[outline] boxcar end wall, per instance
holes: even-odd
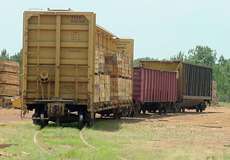
[[[25,104],[40,99],[44,99],[49,100],[55,98],[74,101],[80,105],[90,106],[89,111],[95,111],[94,104],[104,102],[111,102],[111,97],[105,97],[105,93],[109,91],[112,96],[111,88],[107,85],[111,84],[110,79],[115,78],[127,79],[130,86],[130,90],[132,90],[132,70],[133,48],[133,39],[121,39],[109,32],[103,28],[96,25],[96,17],[95,13],[89,12],[57,11],[26,11],[24,14],[23,50],[23,96]],[[109,73],[104,72],[106,54],[118,56],[118,53],[127,59],[127,61],[121,63],[121,75],[111,77]],[[132,92],[128,91],[123,91],[126,96],[125,102],[126,102],[132,99]],[[99,96],[97,91],[98,87],[102,93]]]

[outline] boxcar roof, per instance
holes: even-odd
[[[65,14],[70,15],[78,13],[81,14],[96,14],[93,12],[80,12],[69,9],[63,10],[65,9],[49,9],[48,7],[48,10],[37,9],[27,10],[29,11],[24,11],[24,14],[29,13],[34,13],[49,14],[54,14],[56,13],[61,14]],[[99,25],[96,25],[96,27],[100,30],[104,31],[105,32],[111,36],[117,39],[118,39],[118,37],[103,27]]]
[[[192,65],[200,67],[212,69],[212,67],[204,65],[198,64],[194,64],[189,62],[179,61],[172,61],[162,60],[164,61],[156,60],[141,60],[140,63],[143,62],[152,62],[167,63],[176,63],[180,64],[180,63]]]

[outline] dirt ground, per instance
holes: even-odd
[[[179,114],[177,115],[173,114],[169,114],[161,118],[160,119],[158,115],[155,115],[147,116],[143,123],[147,123],[152,122],[159,121],[162,123],[166,123],[166,124],[171,126],[176,125],[185,125],[194,129],[201,128],[199,127],[210,129],[211,132],[219,132],[223,133],[224,138],[223,145],[223,146],[230,147],[230,105],[228,109],[228,107],[209,107],[205,112],[201,114],[197,114],[196,112],[192,111],[187,112],[184,114]],[[23,121],[29,121],[31,118],[32,112],[28,113],[25,117],[21,118],[21,110],[9,109],[0,109],[0,123],[5,123]],[[220,145],[220,142],[216,142],[219,143]]]
[[[21,110],[15,109],[6,109],[0,108],[0,123],[5,123],[12,122],[21,121],[30,120],[30,118],[32,114],[32,113],[27,114],[27,115],[22,118],[21,114],[22,116]]]
[[[82,160],[87,155],[100,156],[93,159],[105,159],[106,155],[114,154],[114,157],[118,155],[127,159],[155,159],[188,159],[215,160],[230,159],[230,105],[223,107],[210,107],[203,113],[197,113],[193,111],[175,114],[169,114],[165,116],[160,116],[156,114],[151,114],[132,119],[127,119],[123,118],[121,121],[111,120],[97,120],[95,126],[84,131],[86,142],[98,149],[94,151],[86,146],[80,140],[77,134],[81,135],[78,130],[73,130],[70,128],[57,128],[49,127],[41,131],[39,135],[41,142],[46,143],[51,149],[55,143],[56,153],[62,152],[71,157],[82,156]],[[28,144],[37,131],[33,126],[30,119],[31,113],[27,115],[25,119],[21,119],[21,110],[12,110],[0,109],[0,143],[1,141],[1,132],[6,132],[9,136],[3,133],[5,136],[0,144],[11,144],[12,138],[14,138],[13,142],[19,144],[23,143]],[[35,157],[40,155],[40,151],[36,151],[36,145],[30,144],[30,148],[24,150]],[[19,154],[17,146],[13,146],[2,150],[10,153]],[[21,138],[17,139],[12,131],[20,130],[22,133]],[[71,151],[65,150],[63,148],[60,144],[73,145]],[[25,134],[30,135],[26,142],[23,141]],[[83,149],[86,154],[82,154],[81,150],[76,150],[76,146]],[[50,159],[55,159],[61,155],[52,155]],[[58,136],[65,134],[71,134],[69,135],[58,139]],[[27,122],[20,126],[17,122]],[[73,136],[77,137],[69,139],[67,138]],[[14,159],[24,159],[20,157]],[[29,158],[33,160],[37,158]],[[30,150],[32,146],[34,149]],[[56,137],[55,141],[52,140]],[[69,130],[65,132],[64,130]]]
[[[170,128],[168,129],[174,129],[174,127],[183,126],[185,126],[190,129],[191,132],[197,132],[201,131],[205,134],[204,132],[211,133],[208,135],[214,135],[214,134],[219,136],[219,140],[216,139],[212,141],[213,140],[204,141],[200,142],[201,147],[203,145],[209,146],[211,147],[216,146],[217,149],[229,149],[230,147],[230,106],[228,107],[209,107],[204,113],[198,114],[195,111],[187,112],[184,114],[177,114],[179,115],[170,114],[164,117],[165,118],[155,119],[151,119],[151,118],[144,121],[150,122],[159,121],[163,124],[164,124]],[[172,142],[165,144],[160,144],[160,146],[165,147],[167,147],[167,145],[171,145],[168,147],[172,147],[177,145],[178,141],[174,142],[172,140]],[[195,144],[199,144],[199,141],[198,143]]]
[[[209,128],[218,129],[227,134],[229,134],[229,144],[230,142],[230,105],[228,109],[228,107],[209,107],[204,113],[198,114],[196,112],[192,111],[188,111],[184,114],[169,114],[161,118],[157,115],[146,116],[146,120],[143,122],[159,121],[164,122],[168,124],[184,124],[194,126],[204,127]],[[27,114],[22,119],[21,114],[21,110],[11,109],[1,109],[0,107],[0,123],[4,123],[21,121],[30,120],[32,115],[32,111]],[[145,118],[145,116],[144,116],[140,118]]]

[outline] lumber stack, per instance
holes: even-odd
[[[217,105],[219,100],[218,101],[217,90],[217,85],[216,81],[212,81],[212,103],[213,105]]]
[[[106,55],[105,58],[105,73],[111,76],[110,80],[111,82],[110,90],[111,100],[116,102],[123,101],[131,100],[132,98],[132,82],[131,78],[132,74],[131,64],[130,58],[128,57],[127,53],[119,52],[121,53]]]
[[[0,97],[4,97],[4,96],[8,97],[12,97],[20,95],[19,94],[19,64],[15,62],[5,61],[0,61]]]
[[[95,52],[95,73],[97,74],[104,73],[105,65],[105,55],[104,57],[105,51],[103,49],[99,49],[97,48]]]
[[[127,78],[131,78],[132,74],[131,63],[130,58],[126,55],[128,54],[121,53],[117,53],[119,54],[106,55],[105,58],[105,72],[110,75],[114,77],[120,77]]]
[[[94,73],[95,71],[94,86],[94,103],[101,102],[109,102],[122,103],[123,101],[128,102],[126,101],[132,100],[132,58],[132,47],[129,40],[122,39],[118,39],[110,35],[105,34],[103,31],[99,30],[96,35],[95,58]]]
[[[94,99],[94,103],[105,102],[109,102],[110,100],[110,77],[109,75],[105,75],[99,74],[101,75],[95,75],[94,86],[95,86],[94,89],[95,94]]]
[[[111,78],[111,100],[114,101],[122,101],[131,100],[132,98],[132,85],[131,80],[122,78]]]

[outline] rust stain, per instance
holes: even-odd
[[[0,149],[7,148],[13,145],[14,144],[0,144]]]

